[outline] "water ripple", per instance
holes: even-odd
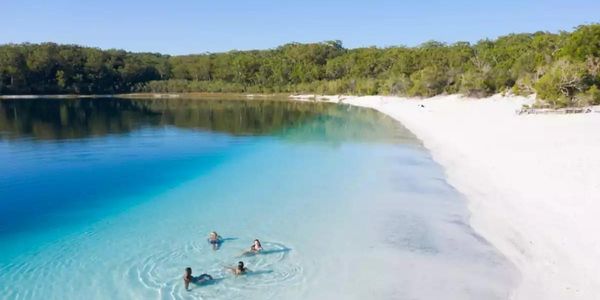
[[[274,297],[278,291],[287,287],[297,285],[302,282],[303,268],[288,257],[293,250],[280,243],[270,242],[263,242],[264,251],[258,254],[240,257],[232,256],[233,249],[227,252],[213,251],[203,242],[193,242],[176,249],[165,248],[145,257],[131,257],[124,265],[130,266],[124,271],[129,284],[158,295],[162,299],[178,299],[187,298],[191,296],[199,299],[220,297],[229,299],[241,297],[245,293],[259,292],[262,297],[267,298]],[[211,282],[191,286],[192,292],[185,291],[182,279],[184,266],[192,265],[195,277],[205,272],[212,275],[215,279]],[[243,276],[235,276],[224,267],[235,264],[238,260],[243,260],[251,271]]]

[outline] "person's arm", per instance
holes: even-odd
[[[185,289],[189,291],[189,286],[190,280],[188,278],[184,277],[184,283]]]

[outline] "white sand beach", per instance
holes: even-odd
[[[598,299],[600,295],[600,236],[597,231],[600,227],[600,113],[560,115],[516,115],[515,111],[524,103],[532,103],[532,98],[495,96],[484,99],[472,99],[451,95],[420,100],[407,98],[374,96],[362,97],[337,96],[317,97],[318,100],[347,103],[376,109],[398,120],[420,138],[436,160],[445,168],[449,183],[466,196],[471,214],[471,226],[516,265],[521,274],[520,284],[514,290],[511,299]],[[316,99],[310,95],[298,95],[295,99]]]

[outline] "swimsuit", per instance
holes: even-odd
[[[219,239],[213,240],[209,238],[208,241],[210,244],[217,244],[221,243],[221,239]]]

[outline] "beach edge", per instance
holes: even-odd
[[[443,167],[449,183],[467,198],[471,226],[494,246],[516,267],[520,274],[519,282],[510,295],[509,299],[591,299],[600,294],[600,279],[595,275],[600,265],[594,253],[600,253],[600,241],[595,237],[594,228],[600,228],[600,222],[593,217],[600,212],[600,204],[592,200],[593,195],[600,194],[600,157],[593,154],[592,149],[600,149],[600,132],[593,132],[593,128],[600,128],[600,113],[564,115],[537,115],[519,116],[516,112],[525,104],[533,104],[534,97],[505,96],[497,95],[479,100],[458,95],[447,95],[421,99],[390,96],[292,95],[290,99],[301,101],[324,101],[374,109],[399,121],[419,138],[435,160]],[[561,162],[568,158],[576,157],[576,161],[566,164]]]

